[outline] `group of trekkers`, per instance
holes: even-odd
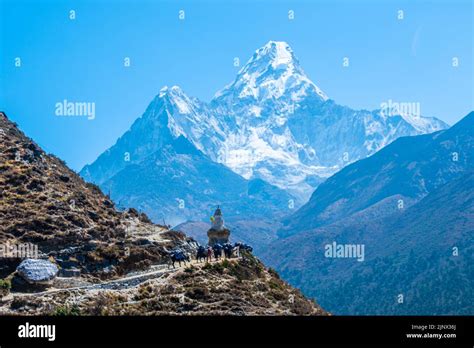
[[[202,259],[206,262],[211,262],[213,257],[217,260],[223,256],[226,258],[230,258],[234,255],[239,258],[242,250],[252,253],[253,249],[251,246],[244,243],[235,243],[233,246],[231,243],[227,243],[221,244],[217,243],[212,246],[205,247],[201,245],[199,245],[196,252],[195,258],[199,263]],[[181,262],[190,262],[190,258],[187,253],[180,249],[175,249],[170,254],[170,260],[173,267],[175,267],[175,262],[178,262],[181,267]]]

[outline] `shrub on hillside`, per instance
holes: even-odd
[[[11,287],[11,281],[7,279],[0,279],[0,298],[7,295],[10,291]]]

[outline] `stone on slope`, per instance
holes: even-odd
[[[29,283],[43,283],[48,282],[55,278],[58,272],[58,267],[53,263],[47,260],[35,259],[26,259],[18,266],[17,271],[19,275]]]

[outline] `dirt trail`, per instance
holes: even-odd
[[[172,273],[191,265],[196,266],[201,266],[205,264],[203,261],[199,262],[193,259],[192,261],[181,265],[181,267],[177,265],[174,269],[167,264],[161,264],[152,266],[150,267],[158,270],[145,271],[128,275],[122,278],[99,283],[67,288],[55,288],[40,292],[30,293],[12,293],[13,296],[18,297],[39,296],[53,294],[53,293],[68,292],[79,290],[103,290],[107,289],[116,290],[127,289],[138,285],[148,280],[162,277],[164,275]],[[225,259],[221,259],[217,261],[213,259],[210,263],[221,262]]]

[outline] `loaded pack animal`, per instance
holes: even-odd
[[[211,248],[213,248],[215,260],[216,259],[217,261],[222,254],[223,246],[221,244],[217,243]]]
[[[224,254],[226,258],[231,258],[234,247],[233,245],[229,243],[225,243],[223,246]]]
[[[238,242],[234,244],[235,249],[236,248],[238,248],[239,252],[243,250],[244,251],[246,251],[252,253],[253,249],[250,245],[240,242]]]
[[[208,255],[207,249],[204,246],[200,245],[197,250],[196,259],[198,262],[202,259],[206,260]]]
[[[174,269],[175,267],[175,262],[178,262],[180,267],[181,267],[181,262],[184,262],[185,265],[187,260],[188,263],[190,260],[189,256],[184,253],[183,251],[178,249],[179,250],[175,250],[170,253],[170,260],[173,267]]]

